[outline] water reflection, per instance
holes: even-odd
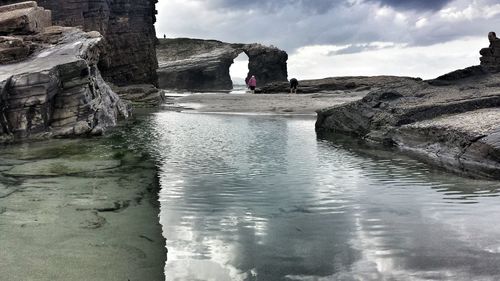
[[[500,276],[500,227],[496,224],[500,207],[498,196],[499,183],[463,179],[436,171],[420,163],[390,152],[367,149],[337,137],[332,141],[315,138],[314,120],[298,118],[202,115],[167,112],[154,115],[150,137],[156,140],[154,149],[161,160],[161,218],[169,252],[166,270],[167,280],[498,280]]]

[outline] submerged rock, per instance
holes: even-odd
[[[126,117],[128,114],[126,106],[104,81],[97,66],[102,48],[102,38],[98,32],[84,32],[76,28],[54,26],[45,28],[43,32],[30,35],[14,35],[12,41],[18,40],[19,44],[31,45],[35,46],[34,51],[23,60],[8,64],[0,65],[0,142],[10,141],[28,138],[37,138],[61,136],[71,136],[93,134],[102,134],[105,129],[115,125],[119,114]]]
[[[258,44],[237,44],[225,43],[220,41],[182,38],[176,39],[161,39],[157,49],[157,55],[159,63],[158,75],[160,88],[169,89],[180,89],[205,91],[214,90],[231,90],[233,86],[230,75],[229,70],[235,59],[239,54],[244,53],[249,57],[249,75],[256,75],[259,85],[264,85],[271,82],[287,81],[287,63],[288,55],[283,51],[275,47],[269,47]]]
[[[432,164],[452,171],[470,176],[500,179],[500,128],[498,107],[500,106],[500,73],[493,73],[481,66],[476,66],[460,70],[441,76],[435,80],[425,81],[406,79],[396,83],[377,86],[362,100],[345,105],[331,107],[318,111],[316,129],[321,134],[332,132],[354,135],[365,140],[394,146]]]
[[[27,163],[20,165],[14,166],[11,170],[4,172],[4,175],[14,177],[37,176],[51,176],[72,175],[110,169],[119,167],[121,163],[117,160],[89,160],[47,159]]]

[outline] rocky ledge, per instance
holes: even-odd
[[[0,68],[0,142],[7,142],[25,139],[34,139],[50,137],[102,134],[107,127],[115,126],[119,115],[128,116],[127,107],[104,81],[97,67],[102,47],[102,36],[97,32],[84,32],[77,28],[50,26],[50,12],[45,12],[32,1],[5,6],[0,9],[0,21],[12,23],[12,28],[7,29],[3,28],[0,34],[0,57],[2,61]]]
[[[287,65],[288,55],[283,51],[275,47],[269,47],[258,44],[232,44],[219,41],[183,38],[176,39],[161,39],[157,49],[157,56],[159,64],[158,75],[160,88],[169,89],[178,89],[208,91],[213,90],[231,90],[233,86],[229,72],[230,67],[239,54],[244,53],[249,57],[249,74],[257,77],[259,85],[264,85],[268,83],[287,81]]]
[[[396,147],[424,161],[457,173],[474,177],[500,179],[500,74],[490,70],[496,67],[491,62],[486,66],[477,66],[453,72],[430,81],[422,81],[418,79],[407,79],[385,85],[381,84],[373,88],[362,100],[339,106],[335,106],[318,111],[316,127],[319,134],[334,133],[350,134],[368,141]],[[482,50],[483,55],[487,52]]]
[[[344,94],[347,92],[360,92],[398,83],[403,83],[407,81],[421,80],[422,79],[408,77],[386,76],[376,76],[372,77],[362,76],[356,76],[352,77],[333,77],[321,79],[307,80],[299,81],[299,86],[297,90],[297,94],[310,94],[314,93],[337,94]],[[289,82],[273,82],[262,87],[258,93],[271,94],[288,93],[290,90]]]

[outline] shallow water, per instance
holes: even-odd
[[[474,181],[433,170],[427,166],[391,152],[366,149],[340,137],[329,140],[318,139],[314,131],[314,120],[301,117],[243,116],[210,115],[164,112],[153,115],[146,125],[137,127],[130,133],[142,137],[152,143],[159,162],[162,189],[160,194],[161,208],[160,218],[169,251],[165,269],[167,280],[388,280],[500,280],[500,203],[498,182]]]
[[[59,139],[5,146],[0,146],[0,281],[33,280],[41,281],[66,280],[76,281],[83,280],[164,280],[163,268],[165,253],[161,227],[158,222],[157,182],[155,163],[139,147],[133,137],[128,134],[126,126],[103,138]]]

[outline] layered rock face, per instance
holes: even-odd
[[[77,0],[73,1],[61,0],[37,0],[39,6],[52,10],[53,22],[58,25],[65,26],[81,26],[86,31],[98,31],[107,39],[103,43],[103,54],[99,63],[99,67],[105,79],[119,85],[123,85],[147,83],[157,85],[157,79],[156,71],[157,63],[155,52],[156,37],[154,28],[155,16],[156,12],[155,7],[157,0]],[[16,0],[0,0],[0,5],[3,5],[22,1]]]
[[[247,78],[254,74],[258,80],[259,85],[265,85],[274,82],[287,81],[288,76],[287,67],[288,54],[286,52],[274,47],[267,47],[260,44],[252,44],[246,45],[241,49],[246,53],[249,58],[249,72]]]
[[[17,42],[13,49],[17,49],[19,44],[29,46],[33,53],[24,60],[20,61],[16,59],[0,66],[0,142],[29,138],[33,139],[46,137],[100,134],[107,128],[115,125],[119,114],[127,116],[128,112],[125,106],[118,97],[103,80],[97,66],[100,56],[103,38],[98,32],[84,32],[76,28],[51,26],[45,28],[43,32],[27,35],[22,31],[9,34],[9,39],[3,39]],[[30,9],[24,9],[22,5],[13,4],[9,9],[25,12],[25,17],[29,18]],[[7,53],[9,48],[3,47]],[[0,14],[0,18],[6,15]]]
[[[394,146],[434,165],[462,174],[475,177],[500,179],[500,110],[500,73],[488,73],[480,65],[451,73],[430,81],[423,81],[416,79],[409,79],[375,87],[363,100],[340,106],[336,106],[319,111],[316,126],[319,135],[334,133],[350,134],[368,141]]]
[[[176,39],[161,39],[157,49],[157,55],[159,63],[158,75],[160,88],[171,89],[202,90],[231,90],[233,86],[229,72],[230,67],[239,54],[244,53],[249,57],[249,75],[256,75],[259,85],[287,80],[287,62],[288,56],[285,52],[274,47],[268,47],[258,44],[233,44],[212,40],[206,40],[182,38]]]
[[[481,65],[486,71],[493,72],[500,72],[500,39],[497,37],[495,32],[491,32],[487,35],[490,42],[490,46],[481,50],[480,53],[483,56],[479,59],[481,60]]]

